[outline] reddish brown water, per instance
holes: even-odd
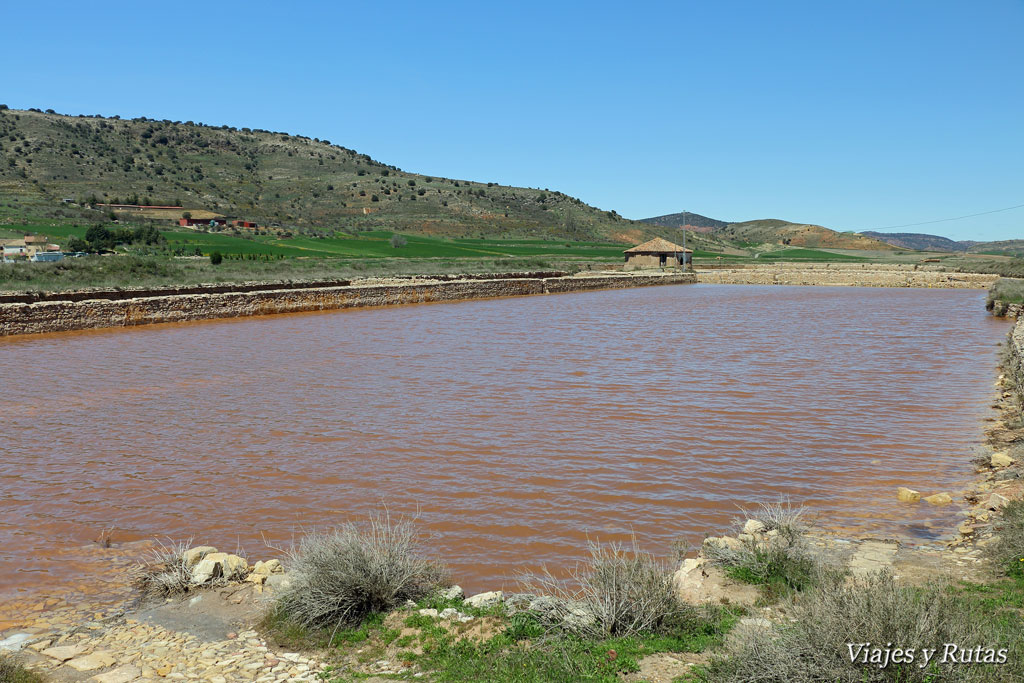
[[[44,336],[0,339],[4,433],[0,442],[0,595],[82,581],[97,553],[80,549],[109,525],[121,541],[159,537],[188,538],[233,550],[239,543],[255,558],[273,555],[262,539],[281,544],[304,529],[329,525],[389,504],[393,512],[419,511],[422,525],[438,535],[433,548],[450,563],[456,580],[473,590],[510,584],[520,570],[571,565],[583,555],[586,538],[625,539],[634,531],[644,547],[661,552],[680,536],[698,543],[705,532],[721,531],[740,507],[786,495],[815,509],[825,526],[928,539],[952,530],[956,510],[897,504],[894,488],[904,484],[926,493],[959,489],[973,477],[969,461],[993,396],[994,366],[1006,325],[985,315],[981,291],[695,285],[271,317]]]

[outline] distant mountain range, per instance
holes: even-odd
[[[866,231],[861,234],[877,239],[899,248],[924,251],[966,252],[972,247],[980,243],[976,241],[955,241],[945,237],[930,234],[918,233],[884,233],[872,231]]]
[[[892,245],[881,240],[855,233],[841,233],[819,225],[795,223],[776,219],[766,219],[732,223],[689,212],[683,212],[644,219],[639,222],[670,228],[679,228],[686,224],[687,229],[710,233],[716,238],[730,242],[742,247],[750,247],[760,245],[781,245],[814,248],[826,248],[889,251],[893,249]]]
[[[819,225],[796,223],[775,219],[766,219],[741,222],[727,222],[691,212],[682,212],[643,219],[639,222],[666,228],[680,228],[685,225],[687,230],[704,233],[709,237],[746,249],[766,245],[778,245],[802,247],[885,251],[900,249],[929,252],[976,253],[1024,257],[1024,240],[1008,240],[993,242],[966,240],[957,241],[941,236],[923,233],[839,232]]]

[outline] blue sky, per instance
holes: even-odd
[[[0,72],[0,101],[14,108],[53,108],[59,112],[147,117],[264,128],[326,138],[408,171],[560,190],[633,219],[687,210],[730,221],[774,217],[857,231],[939,219],[1024,204],[1024,4],[1019,0],[949,1],[540,3],[524,0],[499,6],[475,2],[308,3],[216,2],[132,3],[9,3],[5,8],[4,67]],[[974,218],[902,229],[966,239],[1024,239],[1024,208]]]

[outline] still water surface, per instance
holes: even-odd
[[[461,585],[474,590],[510,586],[521,570],[568,567],[582,557],[587,537],[622,541],[634,532],[644,547],[660,553],[679,537],[698,543],[705,532],[722,531],[740,507],[786,495],[813,508],[824,526],[912,538],[930,538],[953,530],[955,510],[897,504],[894,488],[905,484],[926,494],[963,487],[973,475],[968,460],[990,412],[997,347],[1008,327],[984,314],[982,291],[693,285],[256,318],[0,340],[3,433],[0,448],[0,597],[70,580],[83,566],[69,560],[104,528],[114,526],[116,540],[190,537],[231,551],[240,543],[254,559],[274,555],[262,543],[285,544],[295,533],[352,518],[387,503],[395,513],[416,512]]]

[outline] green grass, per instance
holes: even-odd
[[[813,261],[832,262],[836,261],[853,262],[866,262],[871,259],[864,257],[813,249],[799,248],[793,248],[761,253],[753,261],[793,261],[797,262],[806,261]]]
[[[342,661],[353,655],[361,662],[369,662],[386,655],[385,647],[393,644],[392,659],[428,674],[430,680],[452,682],[488,680],[497,682],[616,681],[620,675],[639,670],[639,662],[644,656],[664,652],[701,652],[719,644],[738,619],[735,612],[722,608],[708,609],[703,618],[680,625],[669,634],[648,634],[637,637],[591,640],[550,632],[528,613],[502,618],[503,628],[487,640],[461,638],[456,626],[414,613],[405,618],[405,627],[415,629],[417,633],[399,637],[399,630],[386,628],[378,616],[356,629],[338,633],[332,641]],[[341,666],[325,675],[331,681],[360,680],[370,675]]]
[[[1024,303],[1024,279],[1010,278],[1002,277],[992,285],[989,291],[987,299],[987,307],[991,310],[997,301],[1007,304],[1015,303],[1017,304]]]
[[[213,266],[208,258],[171,258],[164,256],[112,255],[69,258],[53,263],[36,263],[24,262],[0,265],[0,291],[31,291],[48,292],[87,288],[153,287],[258,281],[299,281],[409,275],[430,275],[460,273],[503,273],[519,271],[579,270],[580,262],[536,257],[486,259],[327,259],[319,258],[299,259],[289,258],[267,261],[241,260],[227,256],[221,265]]]

